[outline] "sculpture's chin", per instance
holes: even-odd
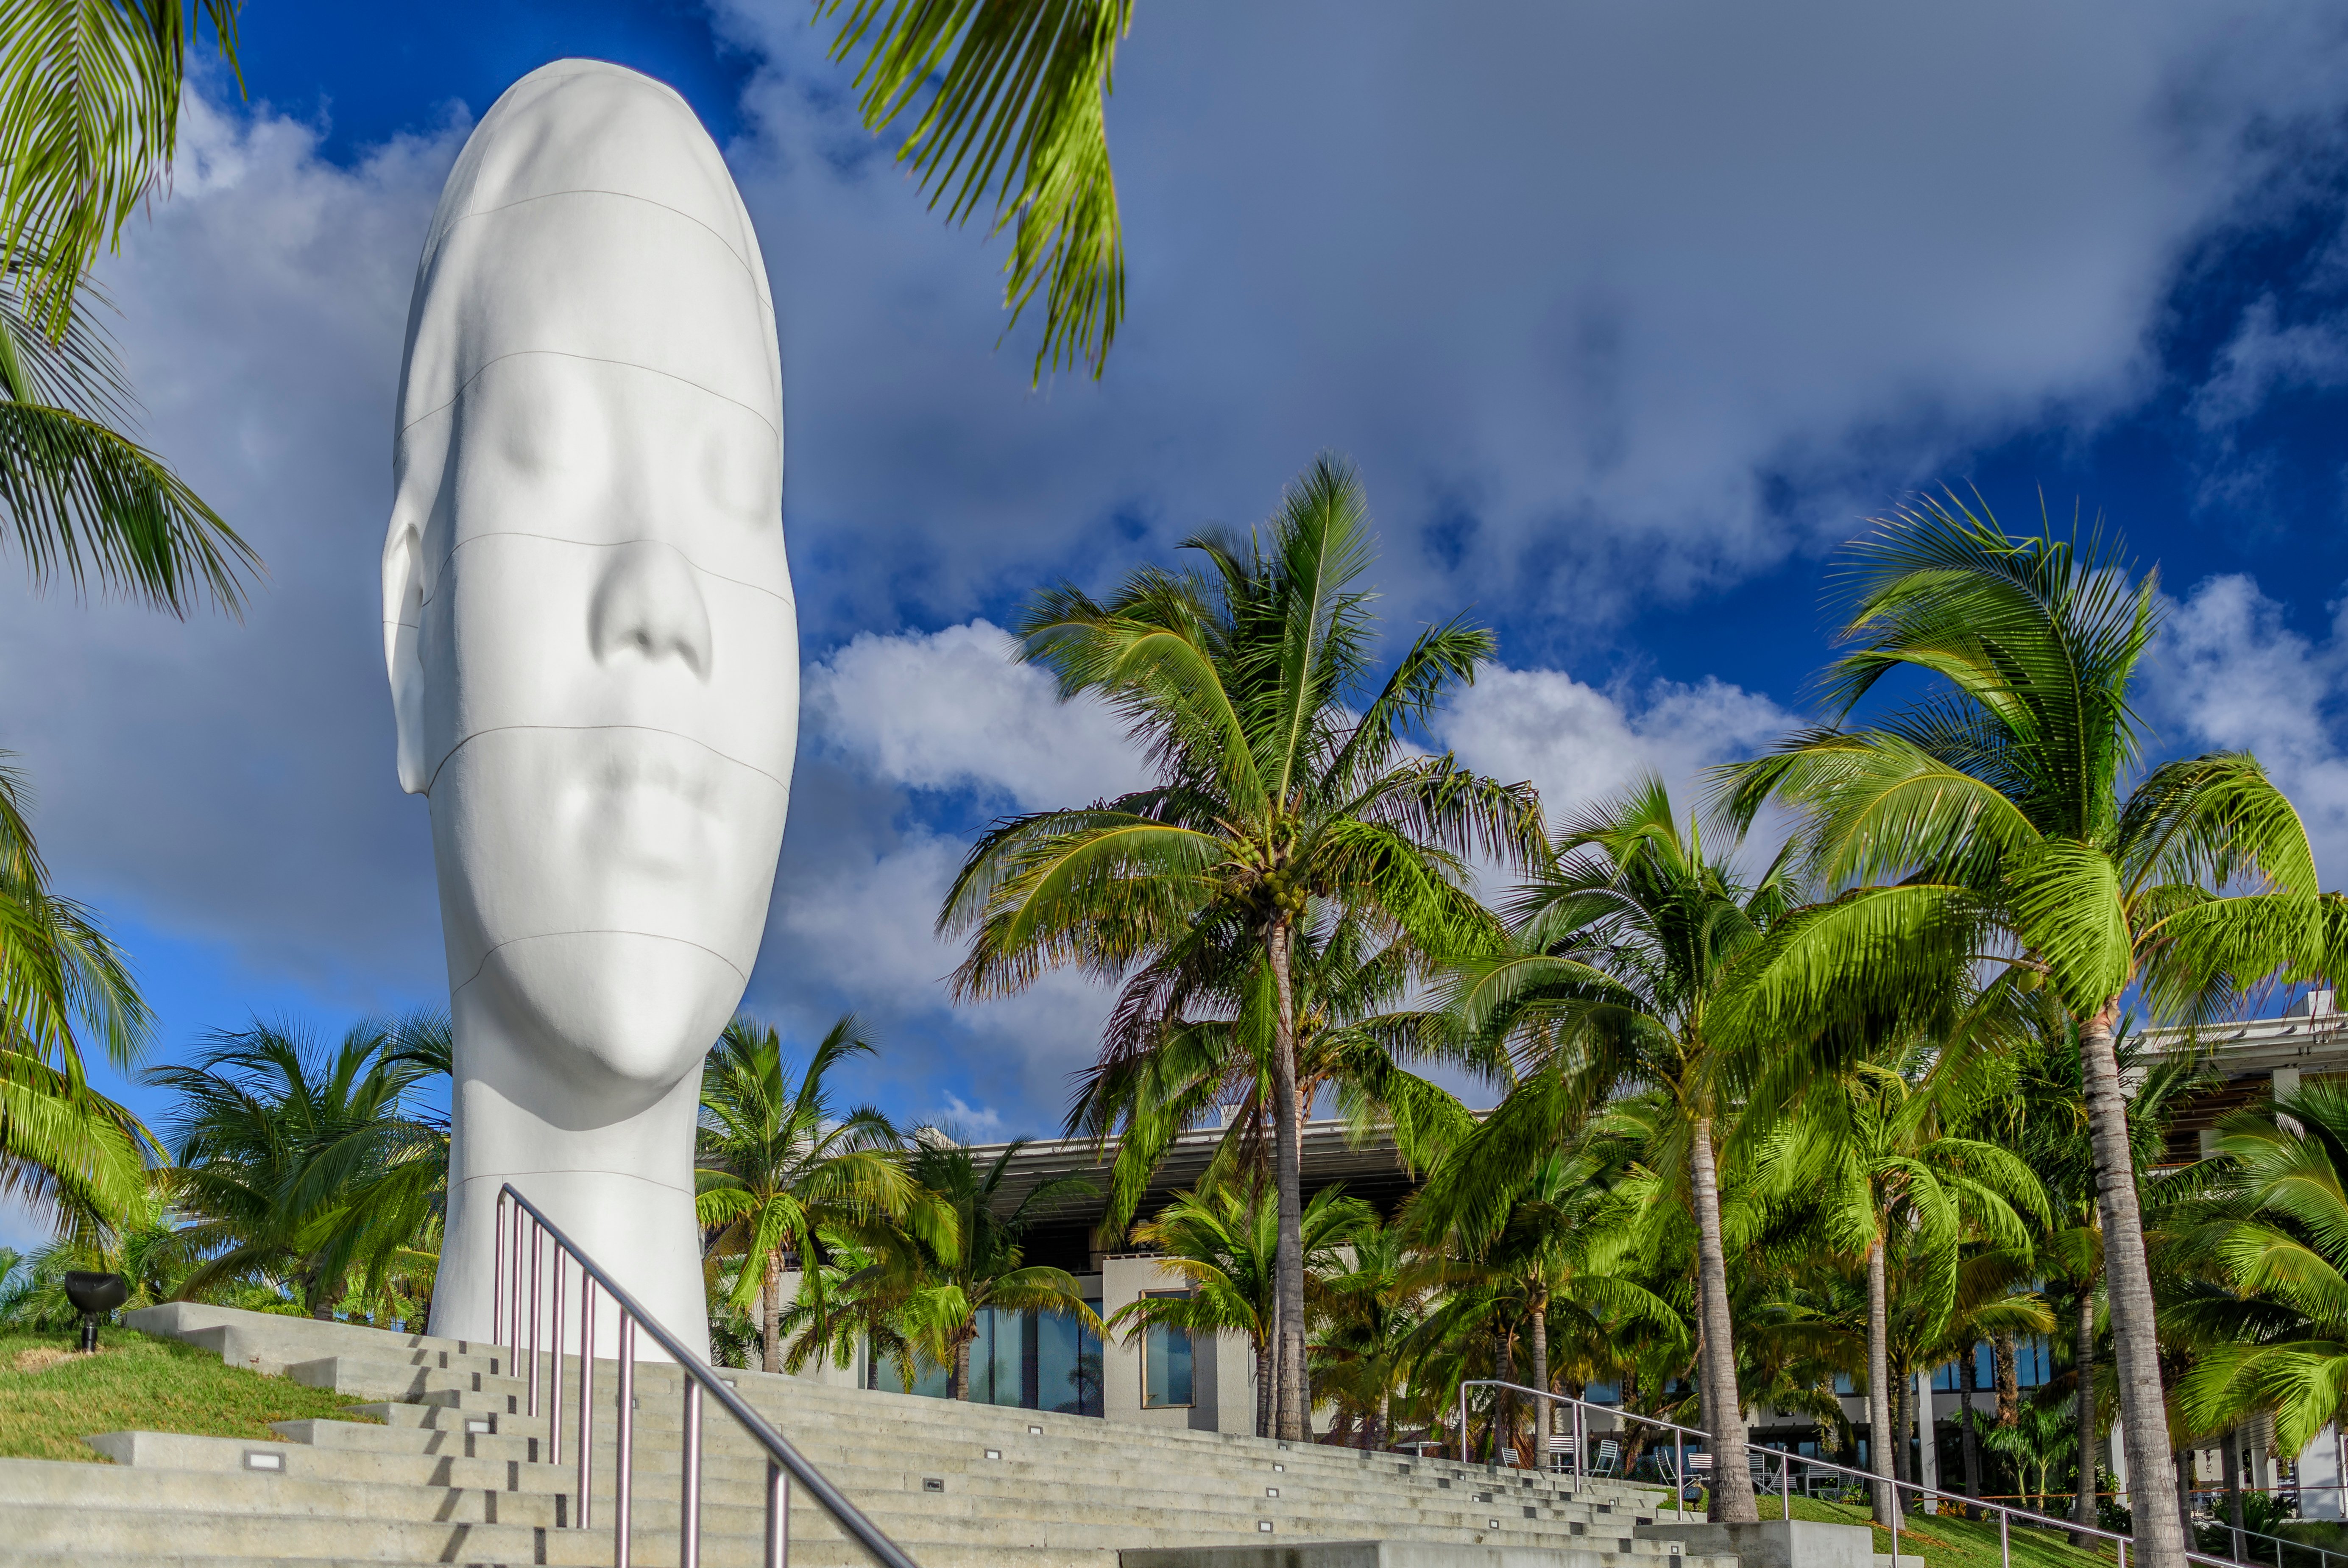
[[[746,980],[736,968],[691,941],[626,932],[582,932],[519,939],[498,945],[471,988],[483,992],[477,1002],[503,1015],[499,1036],[528,1047],[514,1068],[541,1075],[534,1098],[553,1097],[580,1126],[623,1119],[647,1110],[689,1073],[694,1073],[739,1003]]]

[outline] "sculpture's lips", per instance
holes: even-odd
[[[675,874],[693,872],[706,865],[716,850],[720,824],[714,781],[704,772],[658,758],[617,759],[599,771],[590,789],[590,808],[585,816],[582,851],[592,857],[608,857],[650,872]]]

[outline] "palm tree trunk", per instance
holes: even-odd
[[[1974,1398],[1978,1386],[1978,1342],[1964,1346],[1959,1368],[1961,1441],[1965,1491],[1970,1497],[1977,1499],[1982,1495],[1981,1453],[1975,1422]],[[1981,1517],[1980,1510],[1975,1509],[1972,1515]]]
[[[1513,1448],[1516,1440],[1517,1415],[1516,1398],[1513,1389],[1505,1386],[1514,1382],[1514,1332],[1505,1326],[1500,1332],[1497,1377],[1504,1386],[1497,1391],[1498,1397],[1495,1406],[1495,1428],[1494,1456],[1496,1460],[1503,1445]]]
[[[1879,1477],[1896,1478],[1893,1461],[1895,1445],[1888,1345],[1888,1316],[1885,1248],[1880,1239],[1869,1250],[1867,1260],[1868,1315],[1868,1407],[1870,1439],[1869,1469]],[[1890,1528],[1897,1497],[1891,1487],[1879,1483],[1873,1490],[1876,1523]]]
[[[971,1397],[971,1338],[966,1336],[957,1340],[954,1347],[953,1370],[950,1375],[950,1397],[958,1401],[968,1401]]]
[[[780,1248],[771,1251],[766,1264],[760,1302],[763,1346],[762,1369],[769,1373],[781,1373],[784,1369],[780,1324],[782,1315],[781,1267],[782,1258]]]
[[[2073,1522],[2082,1526],[2093,1526],[2096,1520],[2094,1451],[2096,1422],[2094,1349],[2095,1346],[2095,1306],[2092,1282],[2083,1282],[2079,1290],[2075,1326],[2075,1366],[2077,1381],[2075,1400],[2078,1477],[2073,1509]],[[2096,1538],[2076,1532],[2069,1538],[2074,1545],[2085,1550],[2096,1544]]]
[[[2079,1026],[2080,1048],[2105,1243],[2105,1273],[2138,1551],[2137,1568],[2186,1568],[2186,1545],[2178,1517],[2178,1503],[2158,1361],[2155,1302],[2149,1277],[2126,1115],[2113,1044],[2116,998]]]
[[[1383,1449],[1389,1438],[1391,1412],[1391,1388],[1381,1388],[1376,1409],[1376,1424],[1371,1446],[1372,1449]]]
[[[1310,1415],[1305,1387],[1305,1336],[1301,1229],[1301,1152],[1298,1127],[1294,1001],[1291,958],[1292,929],[1285,915],[1272,920],[1267,935],[1276,1002],[1272,1063],[1278,1223],[1275,1264],[1275,1318],[1280,1348],[1274,1410],[1275,1434],[1283,1440],[1307,1441]]]
[[[1754,1522],[1758,1521],[1757,1505],[1747,1468],[1741,1398],[1738,1387],[1728,1299],[1712,1117],[1695,1117],[1691,1138],[1694,1195],[1698,1233],[1698,1282],[1701,1326],[1700,1374],[1706,1428],[1715,1458],[1708,1516],[1715,1522]]]
[[[1273,1386],[1276,1376],[1276,1353],[1272,1339],[1268,1336],[1256,1346],[1257,1398],[1256,1436],[1265,1438],[1271,1437],[1273,1408]]]
[[[2011,1330],[1993,1335],[1993,1377],[1996,1398],[1996,1422],[2002,1428],[2013,1428],[2019,1423],[2019,1400],[2016,1337]]]
[[[2243,1528],[2243,1506],[2240,1459],[2240,1431],[2236,1428],[2223,1434],[2224,1449],[2221,1464],[2222,1481],[2227,1493],[2229,1522],[2236,1532]],[[2239,1536],[2230,1539],[2225,1554],[2239,1558],[2241,1541]]]
[[[1893,1423],[1896,1438],[1893,1458],[1893,1474],[1899,1479],[1912,1482],[1921,1482],[1920,1457],[1910,1449],[1911,1436],[1916,1429],[1912,1377],[1905,1368],[1897,1368],[1892,1374]]]
[[[1545,1296],[1538,1296],[1531,1311],[1531,1352],[1533,1363],[1531,1385],[1546,1393],[1550,1387]],[[1536,1399],[1536,1444],[1534,1460],[1536,1467],[1542,1463],[1548,1439],[1551,1430],[1553,1406],[1544,1399]]]

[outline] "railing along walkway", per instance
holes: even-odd
[[[1892,1568],[1900,1568],[1900,1492],[1912,1492],[1923,1499],[1993,1511],[1998,1516],[2002,1568],[2012,1568],[2011,1527],[2013,1522],[2110,1541],[2116,1547],[2116,1568],[2127,1568],[2133,1536],[1937,1489],[1789,1452],[1747,1445],[1747,1456],[1774,1456],[1779,1462],[1779,1491],[1782,1519],[1791,1520],[1792,1465],[1840,1475],[1874,1488],[1890,1523]],[[1537,1424],[1547,1435],[1546,1403],[1571,1407],[1574,1425],[1572,1450],[1577,1481],[1583,1480],[1589,1426],[1588,1412],[1598,1411],[1612,1422],[1637,1423],[1671,1431],[1673,1440],[1675,1507],[1683,1519],[1687,1470],[1685,1449],[1688,1438],[1702,1439],[1710,1451],[1710,1435],[1702,1429],[1497,1379],[1469,1379],[1458,1384],[1461,1462],[1468,1464],[1468,1425],[1465,1418],[1467,1390],[1471,1387],[1503,1388],[1536,1400]],[[2227,1568],[2260,1568],[2239,1561],[2187,1550],[2188,1561]]]
[[[498,1197],[495,1247],[500,1273],[494,1298],[492,1341],[508,1347],[513,1364],[527,1361],[528,1414],[540,1415],[540,1357],[544,1352],[542,1299],[551,1261],[553,1371],[549,1397],[549,1464],[561,1464],[564,1432],[561,1369],[567,1334],[564,1304],[568,1264],[576,1264],[580,1280],[576,1527],[592,1528],[594,1321],[598,1293],[608,1295],[620,1315],[618,1327],[614,1517],[615,1568],[630,1568],[635,1338],[641,1327],[684,1371],[681,1568],[699,1568],[703,1402],[714,1398],[767,1453],[764,1563],[769,1568],[786,1568],[788,1554],[789,1485],[794,1481],[884,1568],[918,1568],[913,1560],[884,1534],[703,1359],[687,1347],[510,1183]]]

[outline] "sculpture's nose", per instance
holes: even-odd
[[[677,657],[703,680],[708,679],[712,655],[710,619],[693,567],[674,546],[649,541],[637,541],[613,548],[592,599],[588,631],[596,661],[605,665],[630,652],[645,660]]]

